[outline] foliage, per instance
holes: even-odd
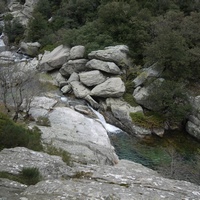
[[[16,19],[11,20],[7,15],[6,20],[8,17],[8,19],[5,24],[5,30],[4,30],[9,39],[9,42],[12,43],[17,43],[17,45],[24,36],[24,33],[25,29],[23,25]]]
[[[38,168],[23,168],[20,174],[20,176],[27,185],[34,185],[40,181],[41,180],[41,176],[39,171]]]
[[[48,117],[43,116],[39,116],[37,119],[36,124],[42,126],[47,126],[47,127],[51,126],[50,119],[49,121]]]
[[[125,93],[123,96],[123,99],[132,106],[135,107],[133,106],[138,106],[138,105],[133,97],[133,95],[129,93]]]
[[[21,172],[19,173],[21,174],[13,174],[6,172],[0,172],[0,178],[4,178],[15,181],[19,182],[23,184],[30,185],[34,185],[40,181],[41,180],[41,176],[39,170],[36,168],[23,168]]]
[[[177,82],[166,80],[159,84],[153,86],[151,91],[149,91],[149,97],[148,95],[149,104],[153,107],[155,112],[160,113],[165,116],[166,120],[170,122],[175,123],[179,123],[184,119],[186,118],[189,113],[191,109],[191,107],[188,101],[186,93],[185,93],[183,88],[184,88],[182,84]]]
[[[61,156],[63,161],[68,165],[70,165],[68,166],[72,165],[71,156],[69,152],[68,154],[68,152],[61,149],[57,149],[57,148],[51,145],[47,145],[49,146],[46,146],[46,152],[51,155],[54,155]]]
[[[34,128],[31,130],[27,129],[22,126],[18,125],[11,120],[5,115],[1,113],[0,114],[0,149],[7,148],[21,147],[25,147],[29,148],[33,150],[40,151],[43,149],[40,139],[41,135],[41,133],[38,128]]]
[[[163,127],[164,119],[160,116],[157,114],[145,115],[141,112],[138,112],[134,113],[130,113],[131,118],[133,123],[139,126],[150,129],[154,128],[158,128]]]

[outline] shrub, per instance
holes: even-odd
[[[56,147],[52,146],[49,145],[48,147],[47,145],[46,152],[51,155],[56,155],[61,157],[64,162],[68,165],[69,165],[73,164],[71,162],[71,157],[70,153],[61,149],[57,149]]]
[[[39,151],[43,149],[40,138],[41,137],[41,133],[38,128],[34,128],[31,130],[27,129],[22,126],[15,123],[11,120],[5,115],[1,113],[0,114],[0,149],[7,148],[22,147],[26,147],[30,149]]]
[[[142,127],[151,129],[154,128],[158,128],[163,127],[164,119],[160,116],[154,113],[155,114],[144,115],[143,113],[139,112],[135,113],[130,113],[131,118],[133,123],[137,125]]]
[[[37,119],[36,124],[42,126],[49,126],[47,127],[51,126],[50,121],[47,117],[43,116],[39,116]]]
[[[20,176],[23,182],[28,185],[34,185],[40,181],[41,180],[41,176],[39,170],[36,168],[23,168],[21,172],[20,171]]]
[[[8,172],[3,171],[1,172],[0,173],[0,178],[4,178],[15,181],[19,182],[23,184],[30,185],[34,185],[40,181],[42,177],[41,176],[39,170],[36,168],[23,168],[21,172],[18,174],[12,174]]]

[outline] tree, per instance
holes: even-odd
[[[167,81],[164,81],[154,85],[149,93],[148,99],[149,103],[155,112],[160,113],[166,118],[169,123],[175,124],[179,124],[185,119],[186,119],[191,109],[186,93],[185,93],[183,88],[184,88],[183,84],[173,81],[169,80],[165,80]]]
[[[18,120],[19,114],[21,111],[21,107],[24,102],[25,104],[25,110],[26,118],[29,113],[30,108],[30,104],[33,99],[33,95],[34,97],[39,91],[38,87],[39,89],[38,81],[36,81],[36,73],[32,71],[28,70],[29,71],[20,70],[14,67],[9,66],[5,67],[1,67],[0,70],[0,91],[2,95],[2,100],[8,112],[13,111],[14,111],[13,121],[17,121]]]

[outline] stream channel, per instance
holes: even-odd
[[[162,138],[155,135],[150,136],[147,138],[143,139],[129,135],[116,127],[106,123],[105,119],[101,114],[96,111],[92,109],[99,119],[107,131],[112,144],[115,148],[116,153],[120,159],[125,159],[130,160],[143,165],[156,171],[161,175],[168,178],[188,181],[200,185],[200,143],[184,131],[170,131],[166,132]]]

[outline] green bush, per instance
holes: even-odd
[[[27,129],[22,126],[15,123],[11,120],[5,115],[1,113],[0,114],[0,149],[7,148],[22,147],[26,147],[33,150],[39,151],[43,149],[41,142],[41,133],[38,128],[34,128],[31,130]]]
[[[52,146],[50,146],[50,145],[46,147],[46,152],[51,155],[55,155],[60,156],[65,163],[70,166],[72,164],[71,160],[71,156],[70,153],[61,149],[57,149],[56,147]]]
[[[39,116],[37,119],[36,124],[42,126],[49,126],[47,127],[51,126],[50,121],[47,117],[43,116]]]
[[[11,180],[16,181],[23,184],[30,185],[34,185],[40,181],[41,180],[41,176],[39,170],[36,168],[23,168],[21,172],[18,174],[12,174],[4,171],[0,172],[0,178],[5,178]]]
[[[28,185],[34,185],[40,181],[41,180],[41,176],[39,170],[36,168],[23,168],[21,172],[20,171],[20,176],[24,183]]]
[[[144,115],[143,113],[139,112],[135,113],[130,113],[131,118],[133,123],[139,126],[150,129],[154,128],[158,128],[163,127],[164,120],[161,116],[154,114]]]

